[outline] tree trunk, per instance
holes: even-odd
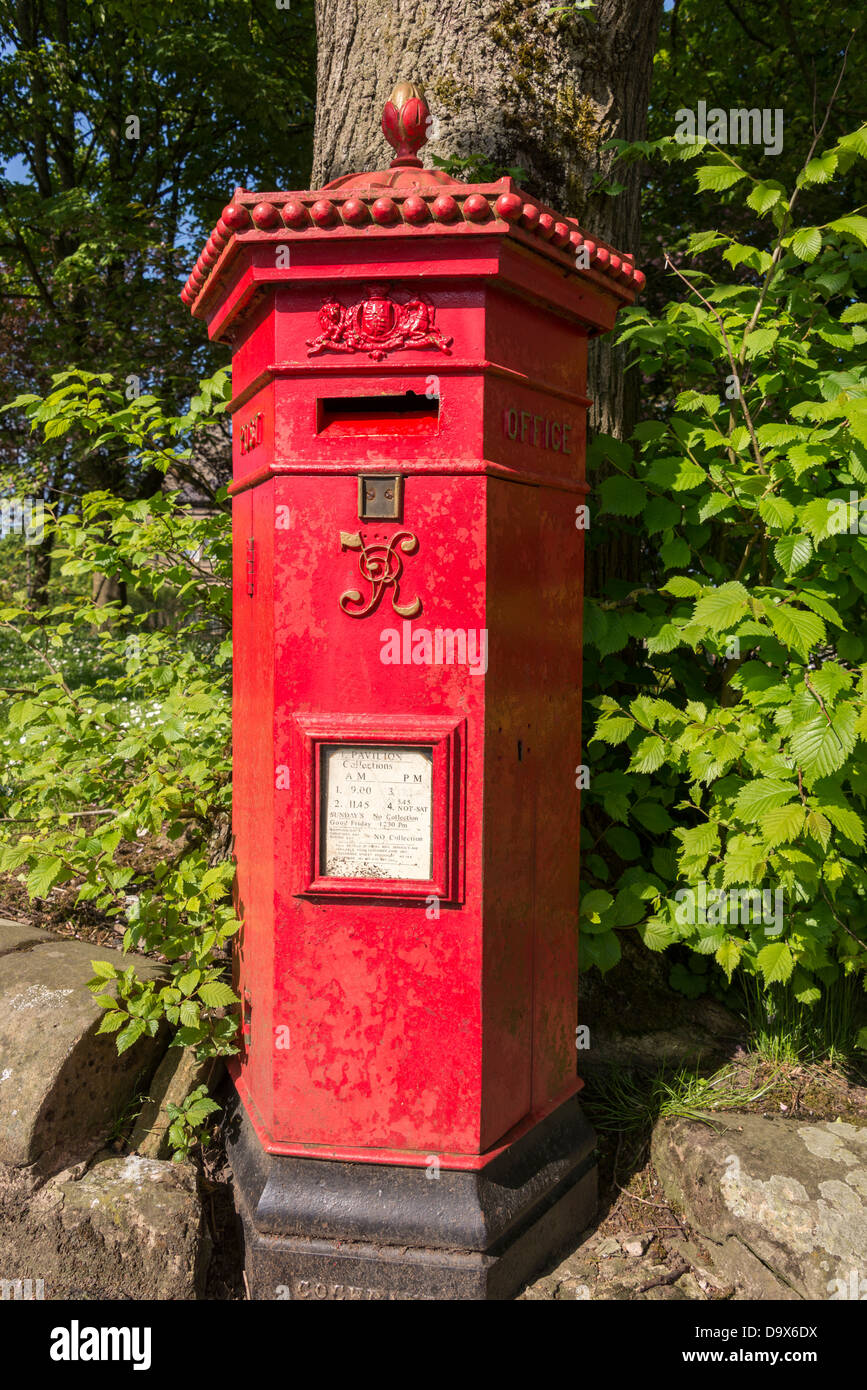
[[[602,147],[610,139],[638,140],[644,136],[654,50],[663,0],[597,0],[594,22],[568,8],[556,14],[545,0],[442,0],[430,8],[418,0],[315,0],[319,47],[312,187],[349,172],[386,167],[391,155],[380,129],[381,110],[396,80],[421,81],[434,119],[428,151],[439,157],[481,155],[502,170],[515,165],[526,171],[522,186],[559,211],[577,217],[588,232],[638,256],[641,166],[633,165],[616,177],[626,188],[618,197],[594,191],[594,184],[608,175],[615,155]],[[623,371],[623,353],[613,346],[610,335],[591,343],[587,393],[594,401],[591,428],[626,438],[637,418],[638,383]],[[635,577],[637,558],[628,545],[616,558],[607,545],[591,559],[625,578]],[[599,592],[604,575],[588,573],[588,592]]]
[[[116,578],[115,576],[94,572],[91,581],[91,595],[92,603],[99,607],[114,603],[124,605],[127,600],[127,590],[125,582]]]
[[[50,531],[38,544],[28,551],[27,580],[27,591],[28,607],[34,609],[46,606],[48,601],[47,589],[51,574],[52,553],[54,540],[54,533]]]

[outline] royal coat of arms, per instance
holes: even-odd
[[[449,356],[453,338],[444,336],[436,326],[434,305],[425,298],[417,296],[404,303],[397,302],[381,287],[372,287],[367,297],[349,308],[332,296],[327,296],[318,315],[321,332],[317,337],[307,340],[308,357],[329,351],[347,353],[365,350],[371,358],[378,361],[388,353],[402,349],[434,347]]]

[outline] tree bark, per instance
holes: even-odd
[[[91,576],[91,599],[93,604],[99,608],[114,603],[125,604],[127,600],[127,587],[124,581],[118,579],[114,576],[96,572]]]
[[[344,173],[385,167],[391,155],[380,130],[381,110],[397,79],[422,82],[434,120],[427,152],[438,157],[481,155],[502,170],[515,165],[526,171],[521,185],[558,211],[577,217],[587,231],[625,251],[639,254],[641,166],[633,164],[616,178],[626,189],[613,197],[593,187],[609,175],[615,154],[603,146],[612,139],[638,140],[645,134],[649,86],[663,0],[598,0],[592,22],[570,8],[556,14],[552,0],[424,0],[315,0],[319,48],[312,187]],[[590,428],[627,438],[637,418],[638,382],[624,371],[623,355],[608,335],[591,343],[587,394],[594,400]],[[637,566],[637,556],[599,556],[599,563],[628,579]],[[601,572],[588,583],[588,592],[600,592]]]
[[[47,589],[50,578],[54,537],[53,531],[48,533],[28,554],[27,579],[27,593],[28,607],[32,609],[46,607],[48,600]]]

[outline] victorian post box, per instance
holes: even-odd
[[[427,111],[420,88],[401,83],[384,110],[383,129],[397,153],[386,171],[342,177],[314,192],[258,194],[236,189],[182,294],[188,306],[233,353],[235,710],[234,813],[240,934],[236,967],[243,1014],[230,1147],[245,1237],[248,1278],[254,1298],[510,1298],[535,1269],[590,1221],[596,1200],[592,1134],[579,1109],[576,1036],[581,639],[587,339],[609,329],[644,280],[631,261],[521,191],[510,178],[473,187],[420,165]]]

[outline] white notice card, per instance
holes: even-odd
[[[432,749],[349,744],[323,747],[321,775],[322,852],[320,872],[327,877],[414,880],[432,879]]]

